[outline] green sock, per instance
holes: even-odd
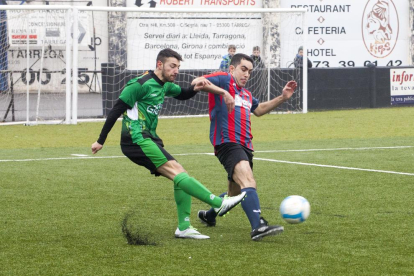
[[[191,177],[186,173],[179,173],[174,179],[174,184],[178,186],[188,194],[195,197],[200,200],[208,204],[214,208],[220,207],[222,203],[222,198],[218,197],[213,194],[205,187],[199,182],[195,179]]]
[[[187,229],[190,225],[191,202],[191,196],[185,192],[179,187],[175,184],[174,185],[174,197],[176,202],[178,218],[178,227],[180,231]]]

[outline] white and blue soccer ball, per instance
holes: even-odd
[[[296,224],[304,222],[308,218],[310,214],[310,205],[307,199],[301,196],[296,195],[292,195],[285,198],[282,202],[280,206],[280,212],[283,219],[287,222],[292,224]]]

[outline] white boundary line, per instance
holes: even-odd
[[[28,159],[20,159],[0,160],[0,162],[21,162],[40,161],[44,161],[63,160],[70,160],[89,159],[110,159],[119,158],[123,158],[126,156],[88,156],[86,157],[74,157],[48,158]]]
[[[3,162],[21,162],[40,161],[44,161],[65,160],[69,160],[90,159],[109,159],[124,158],[127,156],[78,156],[74,157],[62,157],[48,158],[28,159],[9,159],[1,160],[0,158],[0,163]],[[199,155],[215,155],[212,153],[189,153],[187,154],[171,154],[174,156],[180,156]]]
[[[311,163],[297,162],[281,160],[261,158],[255,157],[254,160],[273,162],[280,163],[300,165],[321,167],[330,168],[351,170],[384,173],[393,174],[414,176],[414,173],[410,173],[390,171],[383,170],[367,169],[341,166],[327,165]],[[347,150],[363,150],[386,149],[396,149],[413,148],[414,146],[397,146],[393,147],[373,147],[351,148],[342,148],[320,149],[313,149],[291,150],[280,150],[258,151],[254,151],[257,153],[288,152],[303,152],[324,151]],[[78,156],[76,157],[67,157],[28,159],[18,159],[0,160],[0,162],[19,162],[42,161],[65,160],[93,159],[108,159],[125,158],[125,156]],[[212,153],[186,153],[182,154],[171,154],[174,156],[205,155],[215,155]]]
[[[370,169],[366,169],[351,167],[337,166],[331,165],[327,165],[311,163],[297,162],[281,160],[268,159],[264,158],[254,158],[254,160],[266,161],[273,162],[291,164],[320,167],[331,168],[362,171],[373,172],[374,172],[404,175],[414,176],[414,173],[397,172],[393,171],[380,170]]]
[[[335,151],[340,150],[338,151],[349,150],[364,150],[387,149],[396,149],[413,148],[414,146],[396,146],[392,147],[372,147],[350,148],[339,148],[317,149],[309,149],[287,150],[275,150],[259,151],[255,151],[255,153],[263,153],[284,152],[303,152],[326,151]],[[77,157],[63,157],[49,158],[27,159],[14,159],[0,160],[0,162],[19,162],[40,161],[63,160],[91,159],[103,159],[122,158],[126,156],[79,156]],[[174,156],[203,155],[213,155],[215,154],[210,152],[208,153],[191,153],[171,154]],[[254,158],[257,159],[259,158]]]
[[[282,152],[304,152],[323,151],[335,151],[354,150],[366,150],[385,149],[396,149],[413,148],[414,146],[395,146],[391,147],[371,147],[351,148],[338,148],[318,149],[308,149],[288,150],[277,150],[259,151],[255,151],[255,153],[263,153]]]
[[[277,150],[259,151],[255,151],[255,153],[262,153],[285,152],[309,152],[320,151],[353,150],[363,150],[386,149],[396,149],[413,148],[414,146],[395,146],[393,147],[372,147],[350,148],[341,148],[319,149],[311,149],[289,150]],[[0,162],[20,162],[39,161],[62,160],[66,160],[89,159],[106,159],[119,158],[123,158],[126,156],[81,156],[77,157],[63,157],[49,158],[27,159],[12,159],[0,160]],[[193,153],[171,154],[174,156],[203,155],[213,155],[215,154],[210,152],[208,153]],[[258,159],[257,157],[253,159]]]

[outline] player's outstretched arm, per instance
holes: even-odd
[[[100,150],[102,149],[103,145],[99,144],[97,141],[93,143],[91,147],[93,155],[94,154],[95,154]]]
[[[285,86],[283,90],[281,95],[269,101],[261,103],[259,105],[254,111],[253,113],[257,116],[261,116],[269,112],[292,97],[293,94],[298,84],[294,81],[289,81]]]
[[[100,150],[101,150],[109,133],[119,117],[128,109],[130,109],[129,105],[128,105],[120,99],[119,98],[113,107],[108,114],[107,118],[102,129],[99,137],[97,141],[92,144],[91,149],[93,154],[95,154]]]
[[[214,94],[221,95],[227,107],[228,112],[230,113],[234,110],[235,106],[235,101],[233,97],[231,96],[229,92],[217,86],[212,83],[207,79],[203,77],[199,77],[195,79],[194,79],[191,84],[195,86],[194,90],[199,89],[196,91],[203,91]]]
[[[289,81],[285,86],[282,92],[283,99],[286,101],[291,98],[297,86],[297,85],[296,81],[292,81],[294,80],[290,81]]]
[[[197,91],[201,91],[207,86],[212,85],[212,83],[207,79],[203,77],[198,77],[193,80],[191,84],[194,85],[194,90]]]

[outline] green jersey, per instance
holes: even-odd
[[[163,104],[165,96],[169,96],[174,97],[180,94],[181,90],[180,86],[170,82],[163,83],[151,70],[143,75],[140,76],[129,81],[119,97],[124,102],[132,108],[125,111],[123,117],[122,126],[121,143],[128,143],[132,140],[133,143],[138,143],[143,141],[146,137],[150,136],[155,138],[159,138],[156,132],[158,121],[158,116]]]

